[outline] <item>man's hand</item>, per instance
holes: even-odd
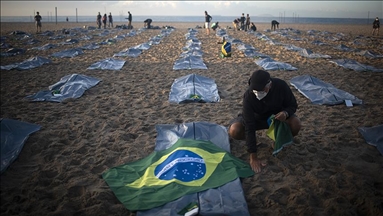
[[[286,120],[288,116],[287,117],[287,112],[286,111],[282,111],[280,112],[275,115],[275,119],[279,120],[280,121],[286,121]]]
[[[250,153],[250,165],[252,169],[255,173],[257,173],[261,172],[261,170],[262,166],[266,166],[267,164],[263,162],[258,159],[256,153]]]

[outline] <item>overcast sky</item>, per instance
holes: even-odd
[[[115,15],[126,15],[129,10],[133,15],[186,16],[203,16],[205,9],[210,15],[233,16],[239,16],[243,13],[248,13],[252,16],[258,16],[271,15],[275,17],[285,14],[286,17],[292,17],[293,15],[301,17],[351,18],[382,17],[383,11],[383,1],[290,1],[106,1],[21,1],[17,0],[9,1],[5,1],[1,0],[1,16],[29,16],[33,15],[34,11],[39,11],[40,15],[55,14],[55,7],[57,7],[57,16],[76,16],[76,7],[79,16],[90,16],[95,15],[99,12],[104,13],[111,13]]]

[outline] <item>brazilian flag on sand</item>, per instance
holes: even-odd
[[[145,210],[160,206],[188,194],[194,193],[221,186],[240,177],[248,177],[254,174],[249,164],[235,157],[209,141],[205,141],[189,139],[180,139],[171,147],[162,151],[156,151],[145,158],[138,161],[115,167],[103,173],[103,177],[116,196],[124,205],[129,211]]]

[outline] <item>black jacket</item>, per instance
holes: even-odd
[[[272,82],[272,85],[266,97],[261,100],[258,100],[255,95],[252,91],[252,89],[249,89],[245,92],[243,100],[243,109],[242,113],[245,126],[246,130],[246,140],[247,150],[250,154],[257,151],[256,140],[256,119],[263,121],[267,121],[267,120],[272,114],[276,114],[282,111],[286,111],[290,117],[292,115],[296,112],[297,107],[297,103],[295,97],[287,83],[283,80],[276,78],[271,78]]]
[[[242,16],[241,15],[240,21],[243,25],[244,24],[246,20],[246,17]]]
[[[205,14],[205,22],[211,22],[212,18],[208,13],[206,16]]]

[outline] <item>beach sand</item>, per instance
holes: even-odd
[[[252,72],[261,68],[234,47],[232,58],[220,58],[219,38],[212,32],[208,37],[201,28],[197,37],[202,42],[203,58],[208,70],[173,70],[173,64],[179,57],[186,42],[185,35],[189,29],[203,23],[153,23],[154,26],[172,25],[176,30],[136,58],[122,58],[127,61],[120,71],[100,70],[86,70],[90,65],[127,48],[146,42],[152,37],[159,34],[160,30],[149,30],[110,45],[104,45],[95,50],[85,50],[84,54],[72,58],[52,59],[52,63],[29,70],[1,70],[1,118],[8,118],[37,124],[43,127],[27,139],[19,156],[1,176],[1,215],[136,215],[127,210],[118,200],[100,175],[112,167],[144,158],[153,151],[156,137],[155,125],[205,121],[225,126],[241,111],[243,94],[247,87],[247,82]],[[298,104],[297,116],[302,120],[302,129],[297,137],[297,142],[282,150],[276,157],[272,156],[271,141],[263,131],[257,132],[259,142],[258,157],[268,162],[262,172],[242,181],[246,200],[251,215],[383,215],[383,157],[375,147],[367,144],[356,128],[363,126],[368,127],[383,124],[383,73],[359,72],[342,68],[324,59],[307,59],[292,51],[287,51],[281,46],[271,45],[243,31],[227,30],[229,35],[255,47],[276,60],[285,62],[297,67],[298,71],[270,71],[271,75],[287,82],[295,76],[309,74],[352,94],[363,100],[364,104],[346,108],[345,104],[333,106],[314,105],[291,85]],[[371,59],[348,52],[337,50],[332,47],[343,44],[353,48],[367,49],[382,54],[383,37],[370,37],[372,25],[334,25],[280,24],[280,28],[293,28],[301,31],[302,42],[288,39],[263,31],[271,26],[267,23],[257,24],[258,31],[280,42],[310,49],[317,53],[330,55],[333,59],[348,58],[379,68],[383,68],[382,59]],[[216,103],[169,104],[168,99],[171,86],[175,78],[194,73],[214,79],[218,87],[221,101]],[[64,76],[75,73],[95,77],[102,80],[98,85],[86,91],[82,97],[58,103],[50,102],[28,102],[25,97],[47,88]],[[27,49],[49,43],[55,44],[65,40],[48,40],[46,36],[36,35],[34,23],[1,23],[1,35],[9,38],[5,41],[17,48]],[[117,34],[112,34],[71,45],[65,45],[44,51],[28,50],[22,55],[1,58],[1,65],[16,63],[38,55],[46,57],[61,50],[101,41]],[[330,45],[322,46],[310,44],[315,39],[308,37],[307,30],[327,31],[346,35],[339,41],[323,41]],[[88,26],[95,26],[94,23],[43,23],[42,31]],[[231,153],[242,160],[249,161],[244,141],[231,141]],[[25,46],[25,40],[17,40],[9,33],[16,30],[28,32],[42,42]],[[360,45],[352,43],[360,34],[364,36]],[[221,23],[222,27],[231,26],[231,23]]]

